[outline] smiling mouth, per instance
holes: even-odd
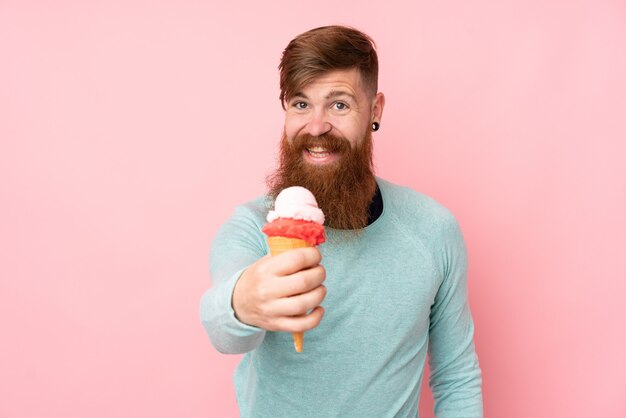
[[[311,147],[306,149],[310,156],[316,159],[323,159],[331,155],[330,151],[323,147],[317,146],[315,147]]]

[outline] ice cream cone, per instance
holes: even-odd
[[[289,250],[299,248],[310,247],[313,245],[304,240],[277,236],[272,237],[268,237],[267,240],[271,255],[274,256]],[[303,349],[303,343],[304,333],[300,332],[292,333],[296,352],[300,353]]]
[[[325,242],[324,229],[324,215],[312,193],[305,188],[298,186],[292,186],[281,191],[275,199],[274,210],[269,211],[266,219],[268,223],[263,226],[261,230],[268,236],[267,242],[272,256],[280,254],[286,251],[298,248],[311,247]],[[292,333],[296,352],[303,352],[303,333]]]

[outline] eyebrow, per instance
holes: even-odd
[[[326,96],[326,100],[327,99],[335,98],[341,96],[346,96],[356,102],[356,97],[352,94],[346,91],[337,90],[333,90]]]
[[[348,97],[352,100],[356,102],[356,96],[346,91],[338,90],[333,90],[326,95],[325,99],[330,99],[342,96],[346,96]],[[296,92],[292,97],[292,99],[299,98],[306,99],[304,100],[309,100],[308,96],[302,92]]]

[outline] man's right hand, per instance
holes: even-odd
[[[232,305],[236,316],[241,322],[271,331],[294,332],[305,332],[317,326],[320,322],[325,311],[320,305],[326,294],[326,288],[322,284],[325,279],[325,269],[320,265],[321,255],[316,247],[309,247],[291,250],[273,257],[269,256],[263,257],[246,269],[235,286],[232,299]]]

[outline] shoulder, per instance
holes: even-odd
[[[466,253],[464,239],[459,223],[451,211],[431,197],[415,191],[410,188],[393,184],[377,178],[383,199],[384,210],[404,231],[420,243],[430,254],[442,277],[446,277],[452,265],[464,265],[466,261]]]
[[[430,227],[427,229],[447,229],[458,224],[454,216],[451,211],[433,198],[425,194],[416,191],[406,186],[398,185],[382,179],[377,178],[383,200],[384,210],[389,212],[399,220],[404,223],[411,224],[419,224],[423,227]]]
[[[263,240],[261,229],[265,223],[265,219],[270,203],[269,199],[264,196],[255,199],[236,206],[233,213],[222,225],[217,232],[215,240],[238,238],[239,239],[246,237],[251,240],[262,242]]]
[[[266,215],[271,207],[271,203],[269,198],[265,196],[259,196],[257,198],[236,206],[234,213],[231,219],[246,219],[258,225],[263,225],[266,221]]]

